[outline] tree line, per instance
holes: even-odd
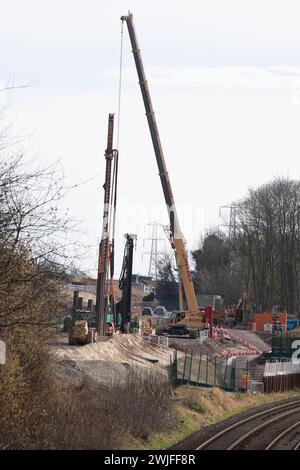
[[[57,318],[66,313],[70,299],[64,289],[64,278],[73,270],[78,254],[78,245],[68,237],[74,225],[62,207],[66,190],[62,173],[58,165],[42,167],[24,157],[15,146],[8,146],[5,127],[1,125],[1,112],[0,108],[0,328],[1,353],[3,342],[6,346],[6,358],[0,357],[0,449],[112,449],[121,446],[123,440],[133,436],[147,438],[150,433],[174,426],[170,400],[170,384],[163,374],[127,371],[126,383],[120,383],[117,376],[106,384],[93,383],[87,379],[83,372],[78,383],[69,378],[70,369],[52,353],[54,344],[68,340],[65,336],[56,334]]]
[[[243,199],[233,204],[230,220],[227,224],[228,230],[224,231],[217,228],[212,228],[205,233],[198,248],[191,253],[194,264],[193,272],[196,294],[217,294],[222,295],[227,306],[237,303],[238,299],[242,296],[247,300],[256,304],[258,311],[269,311],[275,306],[281,310],[292,314],[300,312],[300,182],[286,178],[276,178],[276,179],[255,189],[250,189]],[[172,268],[168,259],[163,259],[159,271],[158,294],[162,300],[170,295],[170,299],[175,300],[175,293],[176,274]]]

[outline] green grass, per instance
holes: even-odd
[[[270,394],[269,395],[261,394],[254,395],[237,393],[225,392],[218,388],[204,389],[186,385],[176,388],[172,400],[172,407],[174,412],[175,418],[172,428],[167,432],[151,434],[147,440],[128,438],[123,443],[122,449],[161,450],[166,449],[197,431],[204,425],[211,424],[260,405],[296,396],[300,394],[300,390],[295,390],[282,393]]]
[[[193,433],[198,427],[198,422],[191,416],[193,412],[189,410],[183,412],[177,409],[174,426],[175,430],[163,433],[153,433],[147,440],[135,439],[130,438],[126,441],[122,447],[122,449],[128,449],[132,450],[136,449],[141,450],[161,450],[166,449],[175,443],[183,439]]]

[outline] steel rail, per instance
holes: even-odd
[[[285,412],[275,417],[270,419],[263,423],[257,426],[242,436],[227,448],[227,450],[232,450],[239,445],[239,444],[247,439],[258,431],[265,428],[277,421],[298,411],[300,411],[300,407],[290,410]]]
[[[259,412],[233,424],[214,435],[199,446],[195,450],[202,450],[210,444],[226,434],[232,430],[236,429],[244,424],[262,416],[270,414],[277,411],[283,410],[292,406],[300,404],[300,400],[295,401],[276,406],[264,411]]]
[[[300,450],[300,440],[296,445],[293,450]]]
[[[265,449],[265,450],[269,450],[274,447],[275,443],[276,444],[284,437],[288,434],[294,429],[298,426],[300,425],[300,421],[298,421],[292,425],[279,434],[278,436],[271,441]],[[298,442],[297,446],[299,444]]]

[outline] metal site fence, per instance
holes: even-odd
[[[272,357],[280,359],[283,358],[291,358],[295,350],[296,345],[295,341],[300,340],[299,333],[291,331],[287,334],[278,334],[272,336]]]
[[[176,352],[171,362],[170,369],[170,373],[171,381],[173,386],[188,384],[205,387],[219,387],[226,391],[250,393],[256,393],[261,392],[270,393],[283,392],[300,386],[300,364],[294,362],[290,359],[274,360],[261,365],[252,365],[251,360],[245,358],[241,361],[236,358],[230,358],[216,357],[212,359],[207,355],[193,355],[192,350],[186,350],[185,353],[180,352]]]
[[[282,392],[289,390],[293,388],[300,387],[300,365],[299,361],[292,361],[293,360],[289,359],[284,360],[275,360],[265,363],[264,378],[263,376],[265,392],[267,393]]]
[[[193,355],[192,351],[186,350],[187,351],[176,358],[176,378],[177,384],[189,384],[207,387],[219,387],[227,391],[238,391],[246,393],[250,391],[263,391],[263,370],[259,370],[254,366],[251,365],[248,359],[244,359],[242,363],[238,362],[236,358],[229,358],[219,357],[211,358],[207,355]]]
[[[300,334],[298,328],[296,331],[290,330],[286,332],[279,331],[271,332],[258,332],[257,334],[265,343],[269,345],[272,351],[270,355],[271,359],[282,360],[291,358],[296,349],[299,347],[296,343],[296,341],[300,341]]]

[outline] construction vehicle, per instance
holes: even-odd
[[[240,299],[237,306],[232,308],[225,308],[221,305],[218,305],[218,309],[214,308],[215,302],[211,302],[212,310],[212,314],[210,322],[212,326],[231,326],[236,325],[237,321],[237,317],[241,307]],[[179,308],[181,312],[183,309],[182,304],[183,306],[183,299],[182,288],[179,282]],[[207,323],[205,320],[204,307],[200,305],[199,309],[203,316],[205,323]],[[201,299],[199,304],[201,305]]]
[[[224,306],[223,305],[219,306],[219,309],[212,309],[211,322],[212,325],[221,327],[226,325],[227,326],[232,326],[236,325],[237,321],[237,317],[239,313],[242,304],[240,299],[238,303],[235,307],[229,308],[224,308]]]
[[[68,338],[69,345],[84,345],[90,343],[94,343],[97,338],[97,332],[95,327],[90,327],[87,319],[82,318],[75,321],[69,332],[69,340]]]
[[[119,330],[123,333],[127,332],[127,327],[130,323],[131,317],[131,301],[132,279],[133,254],[135,239],[136,241],[137,236],[132,234],[125,234],[126,242],[125,246],[121,273],[119,281],[119,288],[122,292],[122,296],[120,301],[116,305],[116,325],[121,329]]]
[[[69,334],[68,341],[69,345],[82,345],[95,342],[97,338],[96,325],[96,320],[94,312],[90,310],[85,310],[78,308],[78,300],[80,299],[78,296],[79,292],[74,290],[73,302],[73,306],[71,318],[71,323],[69,329]]]
[[[116,211],[117,191],[118,161],[118,151],[113,148],[114,114],[109,114],[108,125],[107,147],[105,153],[106,164],[104,190],[104,197],[103,216],[101,241],[99,247],[98,270],[96,296],[96,326],[97,330],[100,335],[107,335],[108,328],[107,325],[107,315],[109,311],[112,312],[114,323],[115,317],[114,286],[113,287],[114,265],[114,239]]]
[[[241,297],[235,306],[231,308],[226,308],[222,311],[217,310],[213,311],[213,325],[216,326],[232,326],[237,324],[238,323],[242,322],[242,314],[245,302],[243,297]]]
[[[215,326],[232,326],[236,324],[236,314],[234,309],[224,309],[224,311],[213,311],[212,318],[214,327]]]
[[[133,16],[129,11],[129,14],[121,17],[121,21],[127,24],[130,39],[141,91],[153,145],[166,204],[169,216],[170,222],[168,237],[175,252],[176,263],[178,270],[178,275],[182,284],[188,309],[186,312],[180,312],[179,321],[178,317],[174,318],[174,325],[177,330],[188,331],[193,335],[195,331],[203,326],[203,316],[199,310],[191,273],[189,266],[187,253],[183,236],[179,222],[170,181],[164,157],[158,129],[143,65],[140,50],[138,46],[133,20]]]

